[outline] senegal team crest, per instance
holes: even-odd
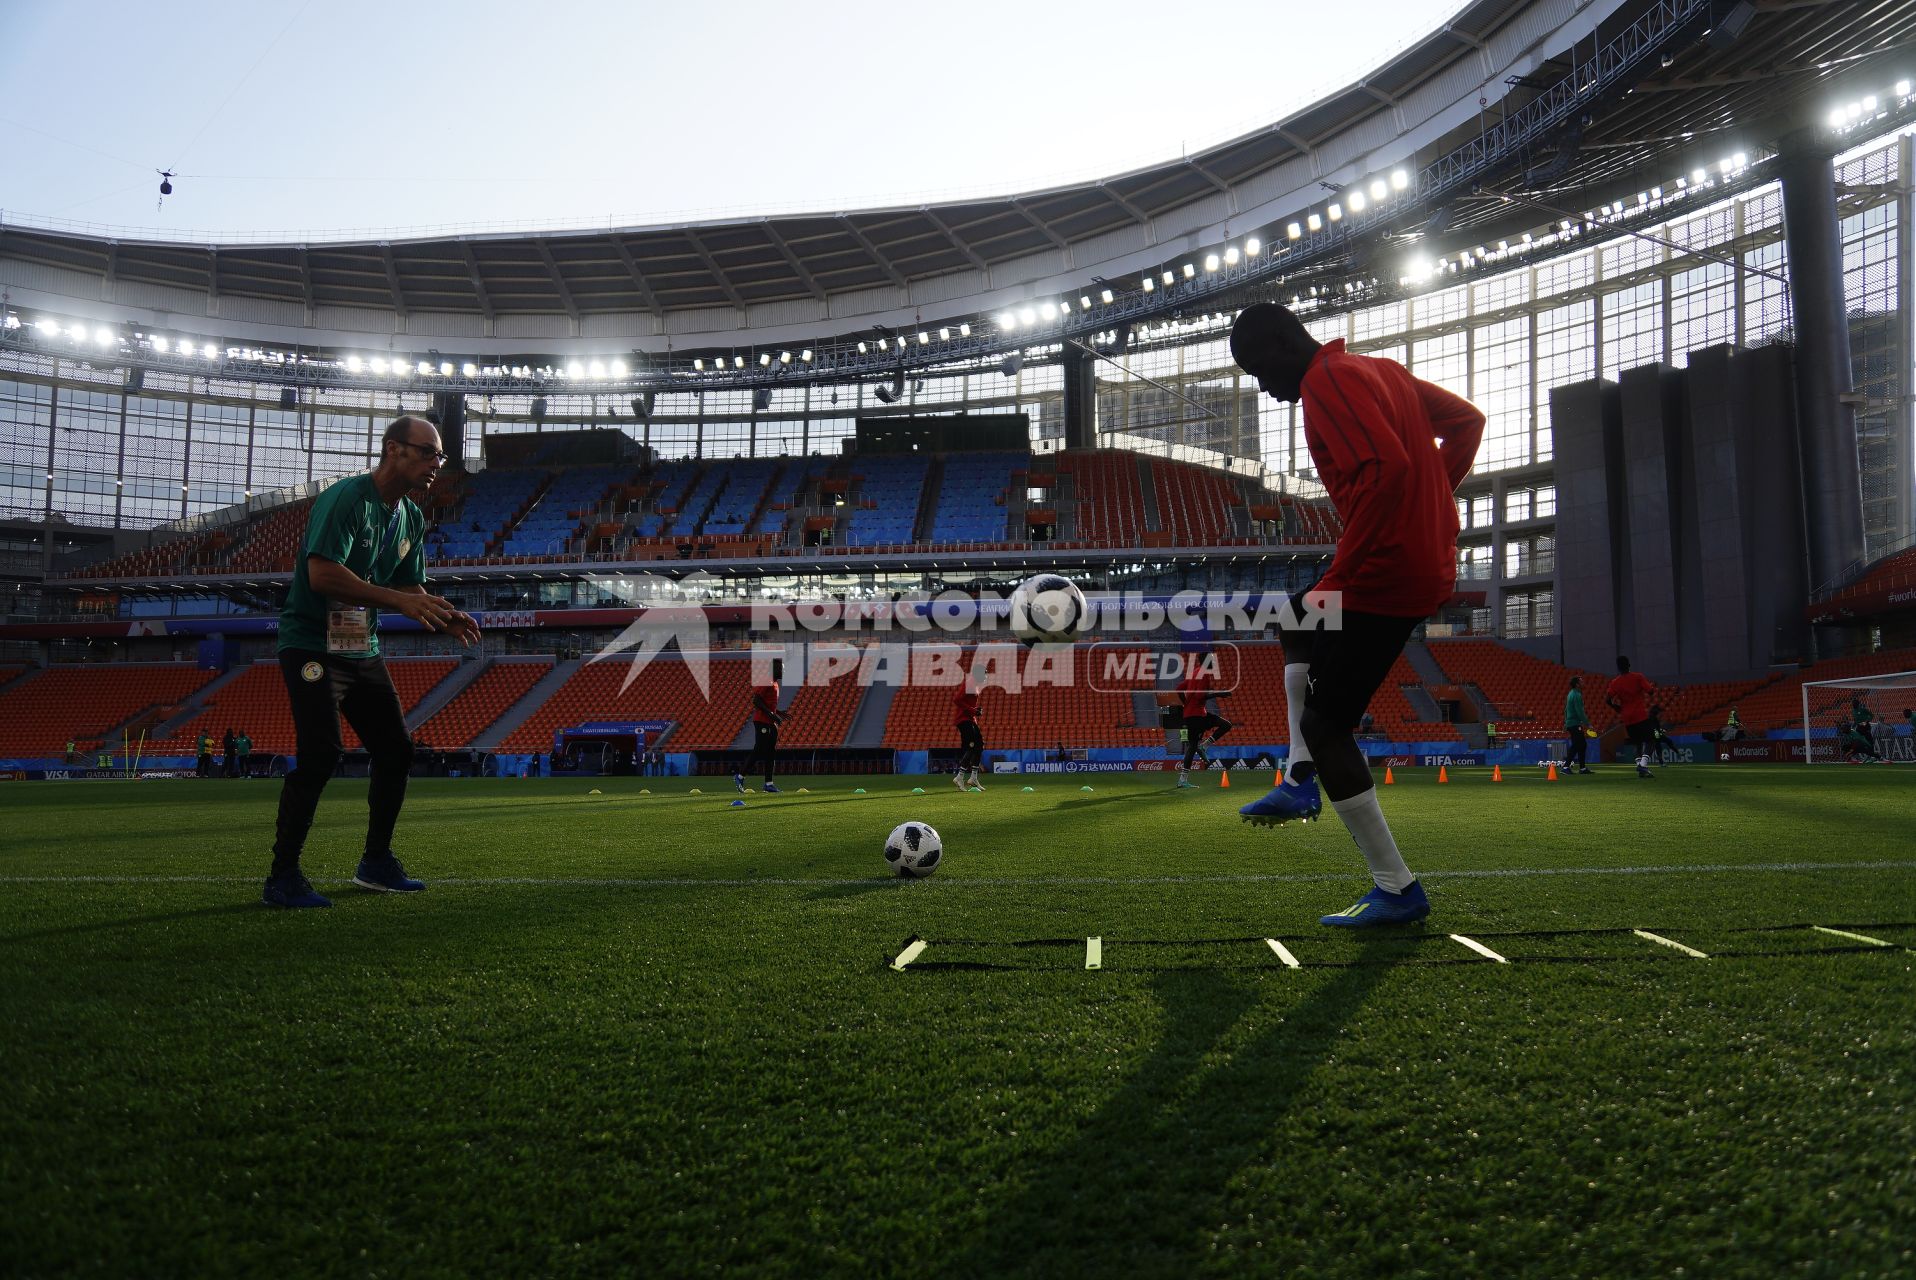
[[[321,663],[314,661],[309,661],[301,667],[301,678],[307,682],[318,682],[324,674],[324,669]]]

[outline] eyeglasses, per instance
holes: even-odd
[[[442,463],[448,460],[448,455],[436,449],[429,445],[400,440],[393,441],[407,448],[421,451],[424,455]]]

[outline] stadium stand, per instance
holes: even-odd
[[[787,709],[786,720],[780,731],[780,746],[798,748],[836,748],[844,745],[864,693],[856,667],[838,672],[822,683],[810,682],[823,679],[823,668],[815,665],[806,683],[800,686]],[[813,649],[810,660],[820,665],[833,650],[821,646]],[[858,650],[847,648],[835,652],[857,654]]]
[[[1227,476],[1216,470],[1164,459],[1148,459],[1161,526],[1170,546],[1221,546],[1234,535],[1230,513],[1233,506],[1242,504],[1242,498]]]
[[[151,755],[187,755],[193,753],[195,740],[202,731],[219,741],[227,728],[246,731],[253,740],[256,754],[291,754],[297,745],[284,680],[276,657],[256,661],[213,693],[203,709],[162,740],[150,742],[147,749]],[[386,664],[404,708],[408,712],[458,666],[458,658],[389,658]],[[341,727],[342,745],[348,751],[362,749],[357,735],[342,716]]]
[[[1108,646],[1079,646],[1070,651],[1073,668],[1070,685],[1036,682],[1021,687],[1015,695],[989,686],[982,691],[981,722],[988,749],[1040,749],[1056,747],[1149,747],[1163,744],[1162,728],[1137,724],[1137,705],[1132,690],[1101,687],[1103,680],[1094,680],[1094,666],[1115,650]],[[910,683],[896,691],[887,717],[883,745],[897,749],[922,749],[956,744],[952,700],[955,687]],[[967,668],[976,660],[975,648],[964,655]],[[1140,685],[1136,692],[1148,692],[1148,686]]]
[[[1871,655],[1821,661],[1813,667],[1787,673],[1750,694],[1735,699],[1745,733],[1759,737],[1769,730],[1801,730],[1803,712],[1802,695],[1805,682],[1844,679],[1916,670],[1916,649],[1885,650]],[[1855,690],[1823,688],[1812,690],[1810,713],[1812,724],[1828,726],[1846,709]],[[1725,717],[1714,715],[1695,717],[1678,727],[1678,731],[1691,732],[1720,729]]]
[[[549,472],[530,468],[501,468],[482,471],[471,477],[461,502],[447,521],[427,534],[429,559],[441,563],[474,563],[500,553],[497,546],[532,505],[549,481]]]
[[[917,455],[880,455],[856,460],[851,474],[856,484],[852,494],[853,509],[845,524],[841,544],[848,547],[906,546],[913,543],[916,522],[928,468],[928,459]]]
[[[1056,464],[1058,473],[1073,476],[1077,511],[1076,525],[1070,541],[1087,541],[1129,546],[1141,546],[1145,523],[1139,455],[1117,450],[1097,449],[1059,455]]]
[[[932,523],[926,540],[932,545],[962,543],[999,543],[1007,537],[1007,494],[1016,472],[1029,466],[1029,454],[1013,452],[981,452],[949,455],[945,460],[942,478],[936,497]]]
[[[23,757],[62,755],[67,741],[72,739],[80,751],[92,750],[113,730],[145,712],[184,702],[219,673],[187,663],[123,663],[56,665],[0,689],[0,755]]]
[[[549,657],[525,661],[496,661],[469,685],[416,730],[415,736],[439,749],[455,750],[468,747],[488,728],[517,703],[552,669],[554,662]]]
[[[746,654],[713,654],[709,663],[710,698],[701,694],[692,671],[684,661],[660,659],[650,662],[628,688],[621,688],[631,668],[618,661],[582,665],[502,743],[500,749],[509,752],[551,751],[556,731],[588,721],[675,720],[669,735],[652,743],[676,751],[725,749],[737,738],[748,716],[751,663]]]
[[[1509,739],[1553,738],[1562,735],[1562,710],[1571,675],[1582,675],[1586,707],[1593,727],[1603,730],[1615,723],[1615,716],[1604,703],[1604,691],[1613,673],[1573,670],[1506,647],[1492,640],[1432,640],[1427,647],[1443,672],[1458,684],[1475,685],[1493,706],[1500,736]],[[1667,731],[1684,732],[1720,727],[1728,707],[1751,697],[1779,678],[1772,675],[1745,681],[1699,683],[1688,685],[1657,682],[1655,672],[1645,672],[1658,687],[1653,703],[1663,708],[1661,719]],[[1754,727],[1746,715],[1745,727]]]
[[[723,480],[710,510],[698,532],[705,535],[744,535],[752,526],[761,506],[768,498],[785,467],[787,458],[761,458],[735,461],[723,469]]]
[[[275,509],[248,523],[226,563],[225,571],[231,573],[258,572],[292,572],[312,505],[311,500],[301,500]]]
[[[1870,565],[1859,577],[1836,590],[1822,603],[1833,616],[1840,617],[1853,608],[1876,604],[1886,599],[1889,592],[1913,592],[1907,599],[1916,600],[1916,546],[1910,546],[1883,558]]]

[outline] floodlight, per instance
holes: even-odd
[[[439,365],[438,372],[443,376],[452,376],[454,366],[449,362],[443,362]]]
[[[964,322],[959,326],[960,337],[967,337],[971,336],[971,327],[968,322]]]
[[[151,340],[151,344],[154,350],[161,353],[168,353],[170,343],[164,336],[156,335]],[[16,327],[17,323],[13,318],[9,316],[9,327]]]
[[[1353,213],[1360,212],[1366,207],[1366,197],[1362,191],[1353,189],[1348,193],[1347,200],[1349,208]]]
[[[1340,221],[1343,215],[1343,211],[1341,207],[1338,203],[1333,202],[1327,207],[1326,214],[1327,218],[1332,222]]]
[[[1319,214],[1313,212],[1307,215],[1306,224],[1310,232],[1316,232],[1322,229],[1323,221]]]
[[[918,342],[921,347],[929,345],[930,338],[928,332],[924,331],[920,331],[917,336]]]
[[[1182,273],[1185,279],[1191,279],[1195,277],[1196,271],[1195,265],[1190,263],[1183,264]]]
[[[211,343],[203,344],[202,351],[203,357],[208,360],[218,360],[218,352],[215,346]]]
[[[1911,81],[1906,79],[1897,81],[1894,87],[1894,92],[1896,96],[1900,98],[1909,96],[1911,92]]]
[[[387,372],[388,362],[382,357],[373,357],[370,363],[371,371],[377,375],[383,375]]]
[[[1102,302],[1106,304],[1111,304],[1114,300],[1114,294],[1111,289],[1107,288],[1101,291],[1100,297]]]
[[[1147,276],[1142,279],[1141,286],[1143,292],[1148,293],[1153,292],[1155,288],[1155,284],[1151,277]]]
[[[1093,305],[1090,296],[1087,294],[1080,297],[1081,309],[1088,312]]]
[[[1287,237],[1292,240],[1296,240],[1301,238],[1303,234],[1303,228],[1298,222],[1292,222],[1288,224],[1286,231]]]
[[[1372,200],[1381,200],[1386,197],[1388,189],[1384,179],[1379,178],[1371,180],[1368,190]]]
[[[94,339],[97,344],[104,347],[110,345],[115,341],[116,335],[110,330],[103,327],[94,331]]]
[[[467,362],[462,365],[461,371],[463,376],[467,378],[473,378],[479,375],[479,371],[478,366],[471,362]]]
[[[693,362],[695,372],[703,372],[705,369],[705,363],[703,358],[695,358]]]
[[[1204,268],[1207,272],[1214,272],[1219,269],[1220,263],[1220,258],[1216,253],[1206,255],[1204,262]]]
[[[1392,172],[1390,176],[1390,183],[1393,190],[1402,191],[1409,187],[1409,176],[1406,170],[1399,169]]]
[[[780,365],[789,365],[792,360],[792,355],[788,350],[780,352],[779,359]]]
[[[623,378],[627,376],[629,371],[627,364],[622,360],[615,360],[610,363],[610,371],[614,377]]]
[[[1030,307],[1020,309],[1018,316],[1021,325],[1028,326],[1034,323],[1035,319],[1035,313]]]
[[[809,363],[813,358],[813,351],[810,349],[803,349],[800,355],[801,361]]]
[[[758,362],[761,367],[768,367],[772,359],[770,353],[761,353]]]

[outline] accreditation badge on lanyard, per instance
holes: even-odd
[[[326,642],[328,653],[363,653],[371,648],[372,610],[367,606],[329,608]],[[369,577],[377,572],[378,563],[394,543],[403,520],[403,507],[396,504],[391,519],[377,546],[368,570]]]

